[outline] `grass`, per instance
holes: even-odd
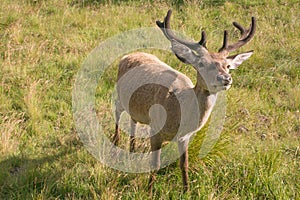
[[[199,144],[205,131],[198,135],[190,147],[190,173],[191,193],[181,194],[181,177],[177,162],[162,170],[158,176],[154,194],[154,199],[300,199],[300,159],[299,155],[300,133],[300,59],[300,25],[299,16],[300,6],[298,1],[290,0],[238,1],[234,0],[206,1],[123,1],[68,0],[62,1],[24,0],[20,1],[4,0],[0,8],[0,33],[1,37],[0,54],[1,65],[0,70],[0,140],[0,199],[148,199],[147,188],[148,174],[128,174],[111,169],[103,165],[90,155],[81,142],[76,132],[72,114],[72,89],[76,75],[82,63],[90,52],[101,42],[124,31],[144,27],[154,27],[156,19],[161,19],[170,7],[174,8],[173,28],[197,40],[202,27],[208,34],[208,48],[213,49],[220,47],[222,31],[228,28],[233,33],[231,23],[233,19],[245,23],[253,15],[257,17],[258,25],[256,36],[243,50],[255,49],[255,54],[237,70],[233,72],[234,86],[227,93],[226,121],[222,135],[215,147],[207,157],[201,160],[197,157]],[[99,119],[109,115],[110,97],[115,84],[117,65],[117,60],[106,72],[97,89],[96,107]],[[195,72],[181,63],[172,55],[163,51],[145,49],[145,51],[155,53],[159,58],[195,79]],[[122,145],[127,148],[127,139],[123,134]],[[108,125],[107,130],[113,134],[113,126]]]

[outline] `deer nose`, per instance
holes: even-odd
[[[224,85],[228,85],[232,83],[232,79],[230,75],[218,75],[217,77],[217,81],[219,81],[223,83]]]

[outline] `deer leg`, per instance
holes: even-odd
[[[188,179],[188,141],[183,141],[185,142],[179,142],[178,145],[179,152],[181,156],[180,157],[180,168],[182,173],[183,191],[186,192],[189,190]]]
[[[148,190],[151,198],[152,196],[153,190],[153,186],[156,179],[156,174],[160,167],[160,158],[162,142],[159,140],[154,136],[153,135],[150,139],[151,147],[151,154],[152,152],[151,159],[151,165],[152,169],[154,169],[150,174],[149,182],[148,186]]]
[[[115,127],[115,133],[113,139],[113,143],[114,145],[118,145],[120,137],[120,130],[118,125],[116,122]]]
[[[136,124],[136,120],[135,122],[132,118],[131,121],[131,126],[130,141],[130,152],[134,152],[135,148],[135,138]]]
[[[121,107],[120,102],[118,99],[115,101],[116,108],[115,111],[115,120],[116,118],[115,127],[115,133],[113,137],[113,143],[114,145],[118,145],[118,144],[120,137],[120,133],[119,122],[121,113],[125,110]]]

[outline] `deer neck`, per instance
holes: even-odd
[[[197,82],[194,88],[193,88],[197,98],[198,102],[199,109],[200,113],[199,120],[199,128],[202,128],[208,120],[216,101],[217,97],[217,93],[210,93],[208,90],[204,89],[200,84],[199,85],[201,76],[197,71]]]

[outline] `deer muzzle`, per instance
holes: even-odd
[[[226,74],[222,75],[217,75],[217,81],[221,82],[221,84],[223,84],[225,86],[231,85],[232,83],[232,79],[230,75]]]

